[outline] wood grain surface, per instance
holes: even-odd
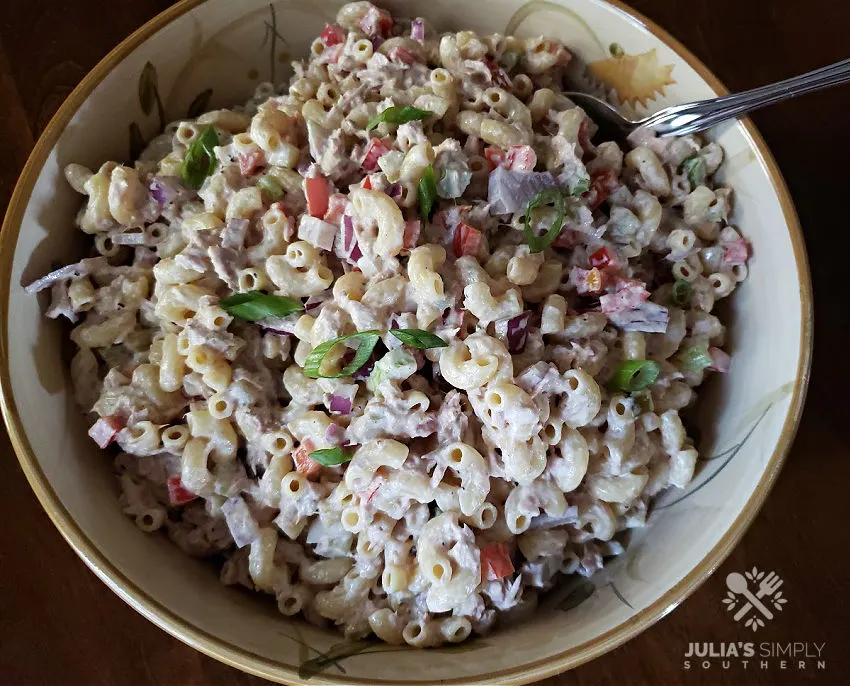
[[[787,179],[801,218],[814,277],[816,344],[812,379],[804,418],[789,459],[767,503],[741,543],[710,580],[667,617],[624,646],[573,671],[542,682],[550,686],[682,684],[687,685],[850,684],[850,512],[850,411],[847,393],[850,382],[850,306],[844,296],[850,248],[848,185],[850,85],[771,108],[753,116]],[[25,480],[4,431],[0,432],[0,684],[99,685],[119,686],[265,684],[196,652],[144,620],[90,573],[49,522]],[[163,0],[0,0],[0,208],[4,209],[31,147],[53,112],[87,71],[125,36],[171,3]],[[850,1],[838,0],[631,0],[632,6],[654,19],[690,48],[734,91],[787,77],[850,56]],[[776,571],[783,579],[788,604],[780,615],[755,635],[731,619],[722,605],[726,574],[754,567]],[[813,659],[775,658],[730,661],[727,668],[715,657],[706,670],[696,658],[685,670],[685,655],[692,642],[735,643],[743,641],[768,644],[772,651],[790,644],[822,645],[822,670]]]

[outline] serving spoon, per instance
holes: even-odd
[[[698,132],[762,107],[818,90],[850,81],[850,58],[828,66],[772,84],[735,94],[665,108],[641,120],[628,120],[613,107],[602,99],[581,92],[565,92],[566,96],[583,109],[598,124],[603,135],[609,134],[609,138],[621,139],[641,128],[651,130],[661,136],[683,135]]]

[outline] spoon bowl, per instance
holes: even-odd
[[[607,102],[594,96],[578,92],[568,92],[564,94],[582,108],[599,126],[599,134],[608,139],[623,141],[636,130],[645,128],[661,136],[684,135],[701,131],[727,120],[732,119],[765,106],[850,81],[850,58],[831,65],[779,82],[736,94],[673,106],[662,109],[648,117],[638,120],[628,119]]]

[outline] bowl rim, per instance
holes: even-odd
[[[13,258],[24,215],[39,174],[64,129],[94,89],[109,75],[113,68],[161,29],[208,0],[182,0],[145,23],[102,58],[64,101],[41,134],[27,160],[11,196],[0,234],[0,391],[0,406],[12,443],[26,477],[45,511],[66,541],[100,579],[137,612],[168,633],[197,650],[232,667],[273,681],[306,686],[308,682],[291,666],[267,659],[231,644],[186,621],[138,587],[107,559],[74,521],[42,471],[22,425],[12,392],[8,353],[8,322]],[[775,482],[799,427],[810,376],[813,341],[813,315],[811,278],[801,226],[786,183],[771,152],[749,117],[740,120],[745,138],[776,191],[790,235],[800,289],[801,304],[800,357],[788,410],[776,445],[758,483],[741,512],[717,544],[672,588],[626,621],[599,636],[553,656],[469,679],[454,678],[440,681],[445,684],[472,684],[529,683],[572,669],[623,644],[673,610],[716,570],[743,536]],[[642,27],[671,49],[720,96],[729,92],[719,79],[679,41],[652,20],[618,0],[590,0],[614,9],[631,23]],[[315,675],[309,684],[428,684],[423,680],[397,682]]]

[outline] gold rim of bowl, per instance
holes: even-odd
[[[12,395],[8,355],[8,310],[12,261],[25,210],[41,168],[64,129],[93,90],[113,68],[159,30],[207,0],[183,0],[145,23],[101,60],[65,100],[39,138],[14,189],[0,235],[0,268],[5,276],[0,283],[0,404],[19,463],[41,504],[65,539],[96,575],[133,608],[168,633],[196,649],[235,668],[278,682],[302,685],[309,683],[298,676],[298,667],[263,658],[235,646],[185,621],[137,586],[115,567],[77,525],[48,481],[28,441]],[[745,135],[756,154],[757,161],[767,173],[779,198],[792,241],[802,304],[800,336],[800,357],[790,404],[776,447],[755,490],[741,512],[717,545],[675,586],[620,625],[589,641],[547,658],[490,673],[456,679],[440,680],[444,684],[479,684],[530,683],[576,667],[619,646],[670,612],[699,586],[726,558],[753,520],[774,483],[792,443],[800,421],[810,374],[813,333],[812,290],[808,262],[799,220],[784,179],[765,142],[749,119],[741,120]],[[596,0],[613,6],[633,23],[643,27],[678,54],[719,96],[729,91],[686,47],[655,23],[618,0]],[[317,674],[309,684],[394,684],[380,679],[343,678]],[[400,684],[428,684],[427,680],[409,680]]]

